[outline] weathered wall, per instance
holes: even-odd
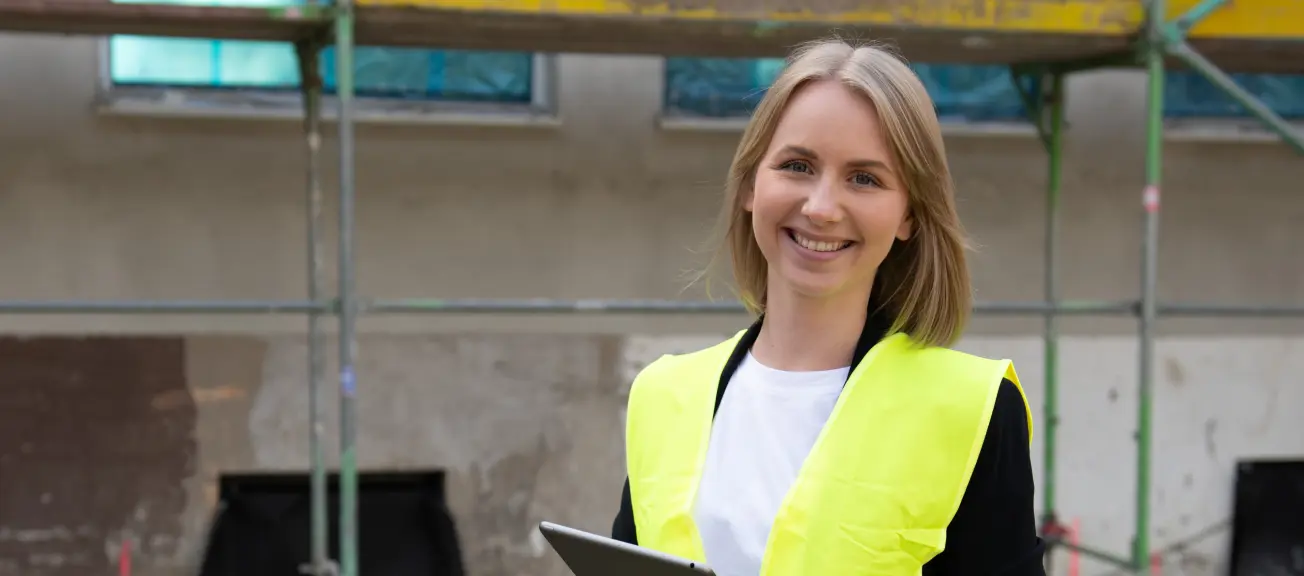
[[[106,574],[108,557],[123,532],[143,533],[150,548],[166,553],[176,548],[186,506],[182,483],[194,475],[196,409],[187,385],[182,338],[76,338],[0,339],[0,363],[6,367],[5,398],[0,407],[0,482],[4,483],[0,509],[0,574],[92,574],[83,567],[96,567]]]
[[[684,270],[694,266],[737,135],[657,130],[658,67],[654,58],[562,57],[559,129],[363,126],[358,141],[358,288],[372,296],[513,297],[674,297],[684,292]],[[296,123],[103,118],[88,111],[96,66],[92,41],[0,37],[0,270],[0,298],[300,298],[304,279],[303,156]],[[367,468],[448,467],[451,499],[476,574],[560,574],[529,527],[542,517],[601,531],[609,522],[619,490],[622,395],[634,367],[668,347],[695,345],[739,327],[741,318],[578,318],[429,317],[368,319],[362,323],[360,457]],[[173,574],[195,564],[218,470],[290,469],[306,463],[303,319],[291,318],[9,316],[0,321],[5,333],[183,333],[187,396],[147,391],[129,378],[97,390],[86,402],[123,402],[113,417],[165,418],[193,409],[189,439],[159,458],[185,459],[184,499],[153,521],[134,510],[165,495],[125,480],[102,492],[106,509],[134,511],[114,526],[108,515],[13,526],[10,518],[36,516],[32,486],[0,507],[0,550],[14,550],[14,542],[59,538],[78,521],[98,524],[78,549],[92,561],[109,562],[121,533],[156,525],[158,545],[137,561],[138,574]],[[1227,518],[1233,460],[1243,455],[1304,453],[1301,425],[1283,414],[1301,401],[1301,323],[1289,321],[1170,321],[1162,324],[1156,407],[1155,538],[1160,545],[1185,538]],[[1167,152],[1159,293],[1169,299],[1304,303],[1303,162],[1282,146],[1240,143],[1172,143]],[[1097,73],[1073,78],[1064,181],[1064,291],[1072,298],[1129,298],[1139,285],[1142,82],[1132,73]],[[1131,321],[1077,319],[1066,322],[1060,496],[1065,515],[1080,517],[1087,540],[1122,552],[1130,535],[1135,348]],[[963,216],[981,248],[974,256],[976,289],[983,300],[1035,299],[1040,295],[1044,154],[1036,138],[955,136],[948,140]],[[1039,406],[1041,385],[1037,321],[983,319],[963,347],[1016,359]],[[116,429],[68,406],[38,399],[6,410],[43,410],[47,420],[102,432]],[[46,469],[109,479],[107,447],[90,458],[46,458]],[[1225,555],[1225,539],[1213,537],[1187,562],[1186,574],[1210,575]],[[4,553],[0,575],[23,560]],[[0,465],[4,487],[15,467]]]
[[[300,470],[307,466],[307,415],[303,340],[293,336],[198,336],[184,339],[133,339],[0,341],[0,352],[11,372],[0,465],[5,482],[0,574],[59,575],[102,573],[113,566],[122,538],[137,545],[136,570],[141,574],[182,574],[198,563],[221,471]],[[601,532],[608,529],[619,496],[622,417],[628,383],[639,368],[661,353],[688,350],[711,343],[724,334],[688,336],[534,335],[371,335],[362,339],[359,455],[363,468],[379,470],[447,468],[450,498],[467,559],[475,574],[565,574],[532,528],[545,519]],[[1154,534],[1157,546],[1187,545],[1169,558],[1171,574],[1224,574],[1228,513],[1236,458],[1300,454],[1300,426],[1287,407],[1304,404],[1304,337],[1173,337],[1159,344],[1154,477]],[[1084,542],[1120,551],[1129,545],[1132,499],[1131,415],[1135,413],[1135,344],[1130,338],[1074,336],[1064,342],[1061,445],[1058,479],[1065,521],[1079,521]],[[976,337],[959,345],[967,351],[1012,357],[1026,376],[1031,403],[1041,405],[1040,343],[1030,337]],[[337,429],[329,425],[325,440],[333,454]],[[1088,574],[1104,573],[1103,566],[1083,562]]]

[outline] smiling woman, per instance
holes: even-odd
[[[779,118],[758,165],[739,165],[731,176],[746,189],[733,191],[749,218],[738,219],[734,243],[755,244],[762,257],[735,260],[746,301],[757,311],[763,311],[771,298],[867,302],[877,270],[896,243],[910,240],[913,222],[908,212],[908,193],[896,171],[874,104],[846,88],[842,78],[815,79],[792,96],[783,115]],[[770,292],[770,276],[788,285]]]
[[[924,85],[903,62],[880,48],[865,47],[848,55],[828,46],[822,50],[812,49],[783,71],[759,106],[739,146],[729,175],[728,204],[722,215],[742,300],[755,312],[765,312],[772,276],[790,266],[771,246],[772,228],[795,230],[833,229],[866,235],[862,249],[839,259],[845,269],[839,275],[823,269],[827,281],[852,282],[838,293],[861,304],[870,300],[873,281],[891,290],[876,297],[894,318],[893,330],[905,330],[928,345],[950,345],[963,328],[971,303],[963,233],[955,210],[953,187],[944,152],[940,126]],[[770,210],[752,210],[755,202],[780,204]],[[914,228],[921,230],[918,238],[909,243]],[[799,215],[771,212],[798,209]]]
[[[879,47],[830,41],[806,45],[791,57],[756,107],[733,158],[721,216],[722,251],[729,254],[739,295],[758,319],[726,342],[691,354],[663,357],[640,372],[629,393],[626,445],[628,477],[612,537],[708,564],[720,575],[1043,576],[1044,545],[1036,533],[1030,455],[1031,415],[1011,361],[980,358],[948,349],[964,329],[971,303],[965,237],[959,221],[938,118],[925,86],[903,61]]]

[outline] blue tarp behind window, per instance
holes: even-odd
[[[781,67],[782,60],[719,59],[713,58],[668,58],[666,62],[666,82],[665,103],[667,111],[694,116],[721,117],[744,116],[749,114]],[[1003,66],[912,64],[934,101],[939,117],[945,122],[969,122],[1021,120],[1025,118],[1022,102],[1012,84],[1008,68]],[[1171,117],[1236,117],[1248,114],[1215,87],[1192,71],[1170,72],[1166,93],[1167,115]],[[1283,116],[1304,119],[1304,76],[1234,74],[1239,83]]]
[[[665,103],[668,111],[689,115],[713,117],[743,116],[750,113],[781,68],[782,60],[774,59],[761,60],[705,58],[667,58],[666,63]],[[914,64],[913,68],[920,77],[934,100],[942,120],[981,121],[1024,119],[1023,105],[1011,82],[1008,68],[1003,66],[956,66],[932,64]]]
[[[1215,86],[1197,73],[1190,71],[1171,71],[1167,76],[1165,95],[1165,106],[1169,117],[1249,117],[1250,113]],[[1239,85],[1256,96],[1271,109],[1284,117],[1294,119],[1304,119],[1304,76],[1261,74],[1230,74]]]
[[[179,39],[119,35],[110,38],[110,61],[111,79],[115,85],[134,85],[274,90],[294,90],[299,86],[298,67],[293,47],[285,43],[195,39]],[[527,52],[495,52],[376,47],[359,47],[355,53],[355,84],[358,95],[414,99],[529,103],[532,95],[533,55]],[[335,88],[334,48],[327,48],[321,55],[321,69],[328,92]],[[303,3],[283,0],[203,0],[203,4],[233,6],[261,6]],[[171,3],[197,3],[184,0],[171,0]]]

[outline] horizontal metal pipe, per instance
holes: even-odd
[[[655,313],[699,313],[730,314],[746,312],[741,303],[729,301],[725,302],[700,301],[588,299],[574,300],[536,298],[531,299],[385,299],[372,301],[363,307],[367,313],[394,314],[417,313],[497,313],[501,314],[616,313],[642,314]]]
[[[1085,316],[1118,315],[1134,316],[1140,307],[1137,301],[1061,301],[1057,303],[1041,302],[977,302],[973,309],[976,314],[989,315],[1026,315],[1043,316],[1052,314]]]
[[[1159,304],[1158,311],[1161,316],[1210,317],[1236,317],[1265,318],[1304,317],[1304,306],[1244,305],[1225,305],[1194,303]]]
[[[739,302],[729,302],[657,300],[617,300],[595,299],[586,300],[530,299],[507,300],[499,299],[384,299],[371,302],[366,308],[367,312],[386,314],[419,313],[527,313],[531,314],[586,313],[668,314],[685,313],[735,314],[746,311]],[[1133,315],[1137,308],[1136,302],[1128,301],[1110,302],[1061,302],[1058,306],[1043,302],[978,302],[973,309],[979,314],[1020,315],[1043,315],[1054,313],[1069,315]]]
[[[745,311],[741,303],[730,301],[705,301],[592,299],[582,300],[548,299],[385,299],[371,302],[364,307],[365,312],[383,314],[455,313],[468,314],[737,314]],[[191,300],[137,301],[0,301],[0,314],[306,314],[312,312],[331,314],[338,312],[336,301],[213,301]],[[1043,316],[1049,314],[1086,316],[1133,315],[1137,309],[1136,301],[1062,301],[1057,305],[1041,302],[977,302],[974,308],[976,315]],[[1269,306],[1190,303],[1170,303],[1158,305],[1159,315],[1170,317],[1304,317],[1304,306]]]
[[[1071,543],[1061,538],[1048,538],[1047,541],[1048,546],[1061,546],[1068,550],[1075,551],[1086,556],[1112,564],[1118,567],[1130,570],[1134,570],[1133,561],[1121,556],[1100,550]]]
[[[335,306],[333,302],[289,301],[205,301],[201,300],[129,301],[70,301],[0,301],[0,314],[306,314],[310,312],[333,312]]]

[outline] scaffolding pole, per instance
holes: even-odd
[[[746,311],[741,303],[729,301],[610,299],[571,300],[565,299],[385,299],[373,300],[357,297],[358,314],[529,314],[552,315],[596,314],[670,315],[741,314]],[[0,315],[103,315],[136,314],[167,315],[201,314],[266,316],[316,314],[327,316],[338,314],[339,306],[335,299],[323,298],[318,301],[206,301],[172,300],[109,301],[97,300],[39,301],[8,300],[0,301]],[[988,316],[1137,316],[1140,302],[1132,300],[1108,301],[1077,301],[1061,300],[1055,303],[1032,301],[979,301],[973,308],[974,314]],[[1280,305],[1243,305],[1200,303],[1161,303],[1157,307],[1158,317],[1219,317],[1274,318],[1304,317],[1304,306]]]
[[[1164,0],[1149,0],[1146,33],[1143,42],[1148,83],[1147,91],[1146,152],[1145,168],[1146,184],[1142,192],[1143,222],[1143,244],[1141,256],[1141,311],[1138,328],[1139,344],[1138,362],[1139,366],[1136,442],[1135,499],[1134,535],[1132,557],[1133,571],[1150,574],[1149,547],[1153,393],[1154,335],[1157,312],[1156,300],[1160,197],[1163,155],[1165,66],[1162,39],[1164,17]]]
[[[336,571],[329,555],[327,484],[323,443],[325,417],[321,397],[325,372],[324,341],[321,327],[322,313],[315,311],[308,313],[307,324],[310,475],[310,562],[300,570],[311,576],[329,576]],[[323,199],[320,179],[321,117],[321,101],[322,81],[319,62],[320,44],[301,42],[295,46],[299,63],[304,113],[304,134],[307,162],[307,184],[305,200],[306,238],[308,256],[307,287],[308,298],[312,301],[321,300],[324,282],[324,250],[320,233]]]
[[[610,314],[663,315],[741,314],[746,312],[741,303],[728,301],[633,299],[383,299],[373,300],[357,297],[358,314],[538,314],[543,315]],[[317,301],[206,301],[172,300],[109,301],[99,300],[36,301],[10,300],[0,301],[0,315],[106,315],[129,314],[171,315],[192,314],[243,315],[292,315],[317,314],[327,316],[338,314],[339,306],[335,299],[323,298]],[[1078,301],[1060,300],[1054,303],[1033,301],[979,301],[973,308],[974,314],[988,316],[1136,316],[1140,302],[1132,300],[1106,301]],[[1304,305],[1244,305],[1201,303],[1161,303],[1157,307],[1158,317],[1219,317],[1274,318],[1304,317]]]
[[[342,576],[358,576],[359,560],[358,556],[357,429],[357,412],[355,359],[357,350],[356,319],[360,306],[355,292],[354,243],[355,214],[354,69],[354,0],[335,0],[336,79],[337,83],[339,167],[338,262],[340,419],[340,533],[340,563]]]
[[[1062,166],[1062,131],[1064,119],[1065,98],[1062,73],[1050,73],[1049,87],[1038,107],[1050,104],[1046,143],[1049,155],[1046,197],[1046,210],[1044,260],[1044,299],[1052,305],[1056,305],[1059,299],[1057,266],[1059,246],[1059,213]],[[1043,368],[1044,391],[1043,416],[1043,513],[1047,523],[1057,522],[1054,514],[1057,494],[1056,469],[1057,434],[1059,425],[1058,394],[1059,324],[1057,314],[1048,314],[1044,317],[1043,336],[1044,363]]]
[[[0,302],[0,314],[15,315],[35,314],[46,315],[75,314],[98,314],[113,315],[117,314],[158,315],[196,314],[300,315],[314,313],[330,313],[335,305],[331,302],[262,300],[236,301],[183,300],[88,301],[78,300],[41,300],[35,301],[9,300]]]
[[[1200,304],[1182,303],[1170,304],[1160,303],[1157,307],[1158,317],[1227,317],[1280,319],[1285,318],[1304,318],[1304,306],[1244,306],[1209,304]]]
[[[532,299],[384,299],[370,302],[363,305],[365,313],[374,314],[741,314],[747,311],[740,302],[673,300],[606,299],[576,300],[536,298]],[[1017,316],[1072,315],[1079,316],[1131,316],[1136,314],[1137,305],[1136,301],[1068,301],[1064,302],[977,302],[972,309],[974,313],[984,315]]]

